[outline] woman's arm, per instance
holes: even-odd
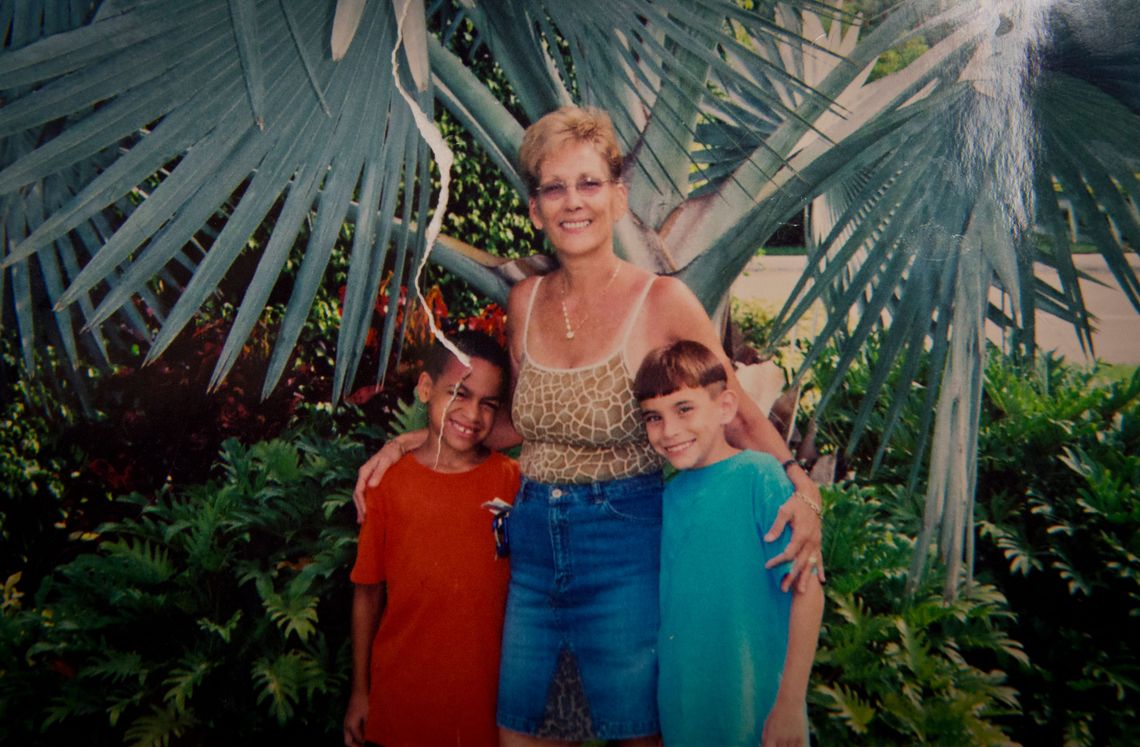
[[[821,499],[818,487],[796,462],[786,467],[786,472],[796,491],[780,508],[775,521],[764,538],[768,542],[774,541],[789,522],[793,528],[793,535],[785,551],[768,562],[768,569],[792,559],[793,567],[782,583],[785,592],[795,583],[801,592],[808,582],[810,569],[815,567],[821,582],[825,580],[822,562],[819,557],[822,538]],[[793,458],[790,450],[768,418],[743,390],[731,369],[731,364],[725,358],[730,386],[737,392],[740,405],[735,419],[726,429],[726,435],[732,446],[770,453],[783,464]]]
[[[703,344],[719,356],[726,369],[729,387],[737,393],[739,402],[736,418],[726,429],[726,436],[733,447],[770,453],[783,464],[792,458],[791,451],[767,417],[740,385],[731,362],[724,353],[721,341],[703,307],[692,292],[679,280],[663,277],[656,280],[650,294],[651,313],[646,315],[651,326],[647,338],[653,341],[653,346],[668,344],[680,339],[694,340]],[[820,554],[822,534],[821,517],[814,508],[822,505],[818,487],[806,472],[797,465],[790,465],[786,471],[797,493],[781,506],[775,522],[765,537],[765,541],[775,541],[787,524],[791,524],[793,533],[787,549],[768,563],[769,568],[790,560],[794,563],[792,569],[783,581],[785,592],[794,584],[801,590],[805,589],[809,580],[809,568],[816,567],[820,582],[825,580]]]
[[[425,442],[428,434],[427,430],[422,428],[399,435],[385,443],[383,447],[371,456],[358,470],[358,474],[353,494],[353,500],[356,510],[358,523],[363,523],[366,511],[365,507],[367,490],[379,485],[383,476],[390,467],[400,460],[404,454],[417,448]]]

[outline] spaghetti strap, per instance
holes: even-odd
[[[636,302],[630,311],[625,323],[625,327],[622,333],[618,349],[624,354],[637,317],[639,315],[651,288],[658,277],[655,273],[642,289]]]
[[[538,291],[540,285],[545,276],[539,276],[534,286],[528,305],[522,332],[522,351],[524,359],[529,359],[528,345],[529,329],[529,325]]]

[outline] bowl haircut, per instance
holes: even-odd
[[[713,395],[720,393],[727,384],[727,374],[719,358],[705,346],[698,342],[690,340],[683,340],[658,348],[647,354],[638,371],[633,384],[634,395],[639,402],[658,397],[667,396],[685,388],[699,388],[714,387]]]

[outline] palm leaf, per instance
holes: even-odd
[[[430,13],[441,38],[430,36],[422,1],[307,3],[297,0],[190,0],[179,3],[106,2],[92,19],[75,2],[0,4],[7,48],[0,56],[0,224],[5,278],[0,295],[29,362],[46,310],[68,358],[79,359],[78,329],[109,330],[112,315],[125,316],[156,357],[189,326],[245,251],[257,262],[211,381],[216,387],[237,360],[290,256],[303,255],[271,357],[264,392],[270,391],[286,369],[345,217],[355,223],[334,381],[335,398],[355,380],[382,276],[391,271],[392,288],[409,283],[424,253],[434,187],[426,147],[405,102],[393,95],[393,54],[420,110],[442,102],[520,192],[526,189],[513,161],[524,123],[570,101],[607,107],[627,149],[632,215],[618,226],[619,251],[641,265],[680,276],[713,311],[758,246],[785,220],[811,204],[813,246],[808,269],[777,321],[783,331],[820,301],[830,316],[814,347],[840,340],[842,369],[874,330],[884,335],[868,398],[902,391],[887,370],[899,357],[913,376],[921,351],[930,355],[913,482],[930,452],[926,541],[938,536],[952,578],[968,576],[974,441],[986,320],[1016,326],[1015,342],[1032,345],[1036,310],[1058,313],[1091,345],[1090,326],[1070,252],[1076,242],[1096,245],[1134,306],[1140,309],[1140,284],[1127,261],[1140,233],[1140,75],[1135,20],[1119,0],[1100,0],[1121,19],[1113,36],[1089,35],[1082,16],[1057,3],[1048,19],[1032,15],[1039,4],[912,1],[898,3],[861,37],[827,3],[803,2],[747,8],[727,0],[590,0],[575,4],[507,0],[443,5]],[[438,237],[431,248],[440,262],[496,298],[543,262],[504,263],[452,237]],[[449,45],[450,33],[472,23],[478,54],[490,53],[512,89],[500,98]],[[902,70],[869,83],[870,68],[884,51],[921,34],[929,50]],[[385,312],[379,377],[399,345],[395,292]],[[1058,270],[1058,289],[1032,277],[1037,260]],[[1013,146],[1030,142],[1034,126],[1040,138],[1035,165]],[[109,333],[87,338],[103,358],[113,358]],[[403,40],[395,38],[396,11],[408,22]],[[902,411],[892,406],[884,425],[889,435]],[[870,422],[869,403],[855,417],[860,429]],[[248,238],[260,229],[269,237],[254,247]],[[1020,116],[985,119],[1004,107]],[[306,246],[294,245],[309,224]]]

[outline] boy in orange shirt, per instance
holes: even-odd
[[[371,743],[393,747],[408,745],[498,745],[495,713],[501,634],[508,579],[508,562],[497,557],[497,545],[486,501],[512,502],[519,485],[519,471],[514,461],[482,446],[508,390],[509,360],[501,346],[483,334],[462,331],[450,341],[471,359],[468,367],[438,342],[432,348],[416,386],[417,397],[428,406],[428,437],[424,444],[404,455],[367,496],[356,563],[350,576],[355,585],[353,608],[353,674],[351,695],[344,722],[344,744],[353,747]]]

